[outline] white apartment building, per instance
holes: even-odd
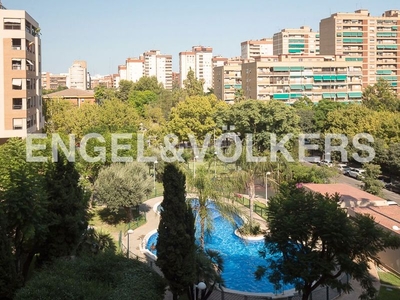
[[[209,88],[213,88],[213,60],[212,49],[211,47],[197,46],[193,46],[191,51],[181,52],[179,53],[180,61],[179,68],[180,66],[180,86],[184,87],[183,81],[187,78],[188,71],[191,69],[194,71],[196,78],[204,82],[203,87],[205,92],[207,92]]]
[[[172,55],[162,55],[159,50],[151,50],[143,54],[144,58],[144,76],[155,76],[158,82],[163,84],[164,88],[168,89],[172,89]]]
[[[120,72],[121,79],[124,79],[129,81],[136,82],[142,77],[144,76],[144,58],[145,57],[141,56],[138,58],[128,58],[126,61],[126,67],[125,69],[126,73],[126,77],[124,78]]]
[[[87,65],[86,61],[74,61],[72,66],[69,69],[67,80],[67,87],[71,89],[75,89],[86,90],[88,89],[88,84],[90,84],[90,82],[88,79]]]
[[[20,10],[7,10],[0,4],[0,19],[2,23],[0,30],[0,57],[1,61],[0,68],[0,144],[13,137],[26,137],[28,133],[40,132],[44,124],[44,119],[42,113],[41,76],[41,45],[39,24],[26,11]]]
[[[251,40],[245,41],[241,43],[241,58],[244,59],[249,59],[254,58],[260,56],[268,56],[273,55],[273,39],[271,38],[262,38],[264,39],[256,40]]]

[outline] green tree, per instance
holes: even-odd
[[[81,299],[91,300],[108,299],[163,300],[165,292],[165,282],[161,276],[154,271],[146,264],[138,260],[128,259],[121,255],[117,255],[111,252],[107,252],[96,255],[81,256],[70,260],[63,259],[59,259],[34,273],[32,277],[23,288],[18,291],[14,299],[19,300],[37,299],[48,300]]]
[[[80,176],[75,168],[74,163],[67,161],[64,156],[58,154],[57,162],[49,164],[46,171],[46,176],[47,208],[46,219],[48,226],[48,232],[42,245],[38,250],[40,262],[51,260],[58,257],[67,256],[71,255],[79,242],[84,231],[87,227],[87,213],[88,199],[85,195],[83,189],[80,184]]]
[[[363,190],[372,194],[377,195],[381,195],[383,187],[384,187],[384,183],[378,179],[379,175],[381,175],[381,169],[379,165],[371,164],[365,164],[364,167],[365,171],[361,180],[364,184],[363,186]]]
[[[337,110],[345,107],[345,104],[338,102],[337,102],[330,100],[324,99],[320,101],[319,100],[318,104],[314,106],[314,112],[315,110],[314,119],[315,129],[320,132],[323,132],[327,128],[326,121],[328,113],[331,111]]]
[[[94,196],[99,202],[105,204],[111,211],[118,212],[120,208],[125,208],[128,223],[131,221],[132,217],[131,207],[140,204],[148,198],[152,190],[153,184],[153,180],[149,175],[147,169],[143,163],[134,162],[130,163],[114,163],[107,167],[101,170],[95,183],[94,188]]]
[[[6,222],[6,231],[11,243],[15,262],[16,273],[25,279],[32,261],[37,251],[37,246],[42,243],[47,235],[47,225],[45,217],[47,212],[47,199],[44,178],[45,168],[42,163],[27,162],[26,145],[24,140],[15,138],[8,140],[6,144],[0,146],[0,189],[0,210],[4,211]]]
[[[129,95],[129,102],[135,107],[139,114],[143,116],[144,112],[145,106],[155,102],[157,101],[158,96],[155,92],[148,90],[143,91],[139,90],[132,90]]]
[[[120,80],[118,89],[117,89],[116,93],[116,97],[121,101],[127,101],[129,97],[129,94],[133,88],[134,84],[134,82],[127,80]]]
[[[207,133],[212,133],[216,127],[216,123],[214,119],[217,112],[229,105],[222,101],[218,100],[215,96],[195,96],[186,98],[184,101],[178,103],[176,107],[171,109],[170,119],[167,125],[168,133],[172,133],[177,135],[181,141],[188,140],[188,135],[190,134],[194,135],[196,139],[202,141],[205,137]]]
[[[345,210],[338,205],[340,198],[338,194],[332,196],[309,192],[304,189],[290,186],[283,186],[276,196],[271,198],[268,208],[268,231],[265,236],[265,249],[262,253],[264,257],[268,253],[273,256],[267,260],[267,267],[259,267],[256,273],[257,279],[266,275],[276,288],[280,288],[282,283],[287,284],[294,284],[296,290],[301,291],[303,300],[307,300],[312,292],[319,286],[327,286],[348,293],[352,290],[350,281],[342,282],[341,276],[347,274],[359,282],[364,290],[362,299],[375,299],[376,291],[373,285],[373,280],[369,275],[368,260],[376,261],[378,253],[388,247],[393,248],[399,247],[400,243],[399,239],[375,224],[373,219],[367,215],[358,215],[353,218],[348,218]]]
[[[133,90],[138,91],[143,91],[141,92],[147,91],[152,92],[157,95],[160,94],[163,89],[164,89],[162,83],[159,83],[156,76],[142,76],[133,86]]]
[[[194,71],[190,68],[186,78],[183,82],[184,88],[186,91],[188,96],[202,96],[204,95],[204,91],[203,87],[204,83],[202,80],[198,80],[195,75]]]
[[[383,79],[384,78],[379,78],[376,84],[366,87],[364,91],[363,90],[362,101],[363,105],[375,111],[391,111],[393,112],[400,111],[400,101],[397,96],[389,82]]]
[[[160,214],[161,216],[158,231],[158,238],[156,246],[157,252],[157,259],[156,263],[160,268],[169,284],[174,300],[178,299],[180,295],[188,292],[193,286],[195,278],[195,231],[194,218],[191,206],[186,203],[185,175],[180,171],[176,165],[168,164],[165,168],[163,177],[164,193],[164,197],[161,205],[162,209]]]
[[[98,86],[94,89],[94,95],[96,102],[96,103],[101,104],[106,100],[110,100],[115,98],[115,90],[112,88],[108,88],[102,85]]]
[[[215,178],[213,173],[212,175],[209,169],[202,166],[196,169],[196,174],[195,178],[190,172],[188,176],[189,185],[193,186],[195,192],[197,196],[197,201],[195,210],[196,216],[199,220],[200,246],[204,251],[205,247],[205,236],[211,233],[214,228],[213,226],[214,222],[211,206],[218,211],[222,216],[233,224],[234,224],[234,215],[241,215],[241,213],[237,207],[231,202],[226,199],[232,198],[232,194],[233,186],[228,177],[219,177]]]
[[[234,103],[236,103],[240,102],[244,100],[246,100],[245,93],[244,95],[244,91],[241,87],[240,89],[236,89],[235,91],[234,98]]]

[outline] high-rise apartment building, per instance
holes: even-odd
[[[348,62],[356,61],[362,63],[363,71],[363,87],[375,84],[379,78],[383,78],[389,81],[394,90],[400,94],[400,88],[398,84],[400,79],[400,35],[398,30],[400,25],[400,10],[390,10],[385,12],[380,16],[371,16],[368,10],[360,9],[352,13],[336,13],[320,21],[320,29],[321,37],[320,44],[321,54],[330,54],[345,55]]]
[[[235,95],[238,91],[242,89],[241,67],[242,61],[241,59],[230,59],[225,62],[223,66],[214,66],[214,75],[213,81],[214,93],[217,97],[217,98],[225,101],[230,104],[234,103]]]
[[[314,102],[317,102],[322,99],[330,99],[340,102],[354,102],[361,101],[362,95],[362,61],[349,61],[343,56],[301,55],[279,55],[281,56],[260,57],[253,61],[242,63],[242,88],[246,98],[264,100],[268,100],[275,99],[290,104],[294,103],[298,99],[306,96]]]
[[[299,54],[314,55],[319,54],[319,32],[313,32],[311,28],[306,26],[301,26],[300,28],[294,29],[284,29],[277,33],[273,34],[273,55],[290,54]]]
[[[241,43],[241,58],[244,59],[249,59],[254,58],[260,56],[268,56],[273,55],[273,39],[271,38],[262,38],[264,39],[257,40],[253,40],[245,41]]]
[[[144,58],[145,57],[141,56],[138,58],[128,58],[126,61],[126,69],[125,67],[126,73],[126,78],[123,78],[121,74],[121,79],[124,79],[129,81],[136,82],[142,77],[144,76]]]
[[[207,92],[209,88],[212,88],[213,76],[213,64],[212,60],[213,58],[212,51],[212,47],[197,46],[193,46],[191,51],[181,52],[179,53],[180,61],[179,65],[180,69],[180,86],[184,87],[183,81],[186,80],[189,70],[192,69],[195,74],[196,78],[204,82],[203,87],[205,92]]]
[[[155,76],[158,82],[163,84],[164,88],[168,89],[172,89],[172,55],[162,55],[159,50],[151,50],[143,53],[144,61],[144,76]]]
[[[7,10],[2,6],[0,10],[0,20],[2,24],[0,28],[0,58],[2,61],[0,69],[0,143],[5,142],[8,138],[15,137],[26,137],[28,133],[38,132],[43,128],[44,120],[42,113],[42,100],[40,78],[41,80],[41,45],[39,24],[26,11],[20,10]]]
[[[88,81],[88,76],[87,65],[86,61],[74,61],[72,66],[69,69],[67,80],[67,87],[73,89],[77,89],[86,90],[89,88],[88,85],[90,82],[90,78]]]

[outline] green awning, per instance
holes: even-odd
[[[380,75],[390,75],[392,74],[392,70],[377,70],[377,74]]]
[[[348,93],[349,97],[350,98],[361,98],[362,96],[362,92],[350,92]]]
[[[293,93],[291,94],[290,95],[291,100],[292,99],[296,98],[300,98],[303,97],[303,94],[299,93]]]
[[[273,71],[281,72],[284,71],[289,71],[289,67],[273,67]]]
[[[303,89],[303,85],[295,84],[294,85],[290,85],[290,88],[296,90],[302,90]]]
[[[313,85],[311,84],[305,84],[304,86],[306,90],[311,90],[313,87]]]
[[[323,81],[334,81],[336,80],[336,76],[334,75],[323,75]]]
[[[273,94],[273,99],[281,100],[285,100],[289,99],[289,94],[285,93],[276,93],[278,94]]]
[[[345,61],[363,61],[363,58],[351,57],[347,57],[346,56]]]
[[[322,81],[322,75],[314,75],[313,78],[314,76],[314,81]]]
[[[347,75],[337,75],[336,78],[337,81],[343,81],[347,80]]]
[[[300,53],[304,51],[303,49],[289,49],[289,51],[287,52],[292,53]]]
[[[226,89],[230,89],[231,87],[231,85],[224,85],[225,90]]]
[[[392,29],[397,30],[398,28],[398,26],[392,26]]]
[[[332,99],[336,98],[336,93],[323,93],[322,95],[324,99]]]
[[[237,89],[241,89],[242,87],[242,85],[241,84],[238,84],[234,85],[234,88]]]
[[[392,85],[390,86],[397,87],[397,82],[391,82],[390,84]]]
[[[298,67],[290,67],[290,71],[303,71],[304,69],[305,68],[300,66]]]
[[[342,93],[344,92],[340,93],[337,93],[337,97],[340,98],[346,98],[347,97],[347,93]]]
[[[289,44],[289,46],[288,44],[289,48],[302,48],[302,50],[305,46],[305,44]]]

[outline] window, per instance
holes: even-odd
[[[27,59],[26,61],[27,69],[30,71],[35,71],[34,64],[31,60]]]
[[[22,109],[22,98],[13,98],[12,101],[12,107],[14,110],[18,110]]]
[[[15,50],[21,50],[21,39],[12,39],[12,49]]]
[[[31,108],[32,106],[33,108],[33,102],[31,97],[30,96],[27,100],[27,109]]]
[[[12,89],[15,90],[22,90],[22,79],[12,79]]]
[[[4,29],[7,30],[20,30],[21,28],[21,19],[17,19],[5,18],[4,21]]]
[[[23,119],[13,119],[13,130],[19,130],[23,129]]]
[[[33,122],[31,117],[28,117],[27,120],[27,128],[31,128],[29,127],[33,126]]]
[[[21,64],[21,59],[12,59],[12,70],[21,70],[22,62]]]

